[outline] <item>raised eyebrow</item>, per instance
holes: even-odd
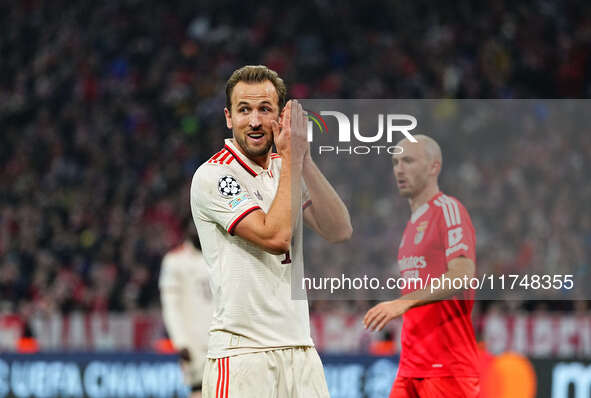
[[[251,103],[244,101],[240,101],[236,106],[238,107],[243,106],[252,106]],[[266,101],[263,101],[257,105],[255,106],[259,106],[266,105],[272,107],[272,103],[268,101],[264,100]]]

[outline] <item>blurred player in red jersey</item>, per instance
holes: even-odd
[[[372,330],[381,330],[390,320],[403,315],[402,348],[398,373],[389,398],[440,397],[478,397],[480,390],[477,348],[471,318],[473,303],[473,292],[469,290],[455,290],[448,284],[442,284],[442,288],[432,291],[429,283],[403,292],[403,296],[395,300],[380,303],[369,310],[364,318],[365,327]],[[403,152],[393,156],[394,175],[401,195],[408,198],[412,214],[403,234],[398,255],[401,277],[409,279],[420,278],[423,282],[444,277],[449,280],[471,278],[475,272],[475,234],[469,214],[458,200],[439,191],[438,178],[442,165],[441,147],[432,138],[422,135],[416,135],[417,144],[405,139],[397,144],[403,148]]]

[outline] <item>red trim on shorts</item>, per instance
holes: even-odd
[[[218,376],[216,390],[216,398],[228,398],[229,384],[229,357],[224,358],[219,358],[216,360],[218,364]]]
[[[216,398],[219,398],[219,394],[220,380],[221,371],[220,364],[220,359],[218,359],[216,360],[218,367],[218,376],[216,388]]]
[[[225,382],[226,382],[225,387],[225,397],[223,398],[228,398],[229,384],[229,357],[225,358],[226,361],[225,366],[226,375]]]
[[[248,166],[228,145],[225,145],[225,149],[231,153],[232,155],[245,170],[250,173],[253,177],[257,177],[257,173]]]
[[[233,222],[228,229],[228,231],[230,235],[234,235],[234,231],[238,223],[245,217],[252,212],[256,210],[261,209],[259,206],[253,206],[245,211],[239,216]]]
[[[220,398],[223,398],[224,396],[225,384],[225,378],[226,374],[225,369],[226,371],[226,365],[225,358],[223,358],[221,359],[222,365],[222,374],[220,394]]]

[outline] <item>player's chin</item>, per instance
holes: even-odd
[[[412,196],[412,192],[408,187],[400,188],[399,186],[399,192],[401,196],[407,198]]]
[[[271,148],[272,142],[268,141],[266,143],[262,143],[255,145],[247,145],[247,153],[251,156],[255,157],[262,156],[268,153]]]

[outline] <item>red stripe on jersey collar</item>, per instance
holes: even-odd
[[[258,174],[244,162],[234,150],[230,148],[229,144],[225,144],[225,149],[230,152],[230,153],[246,171],[254,177],[256,177]]]

